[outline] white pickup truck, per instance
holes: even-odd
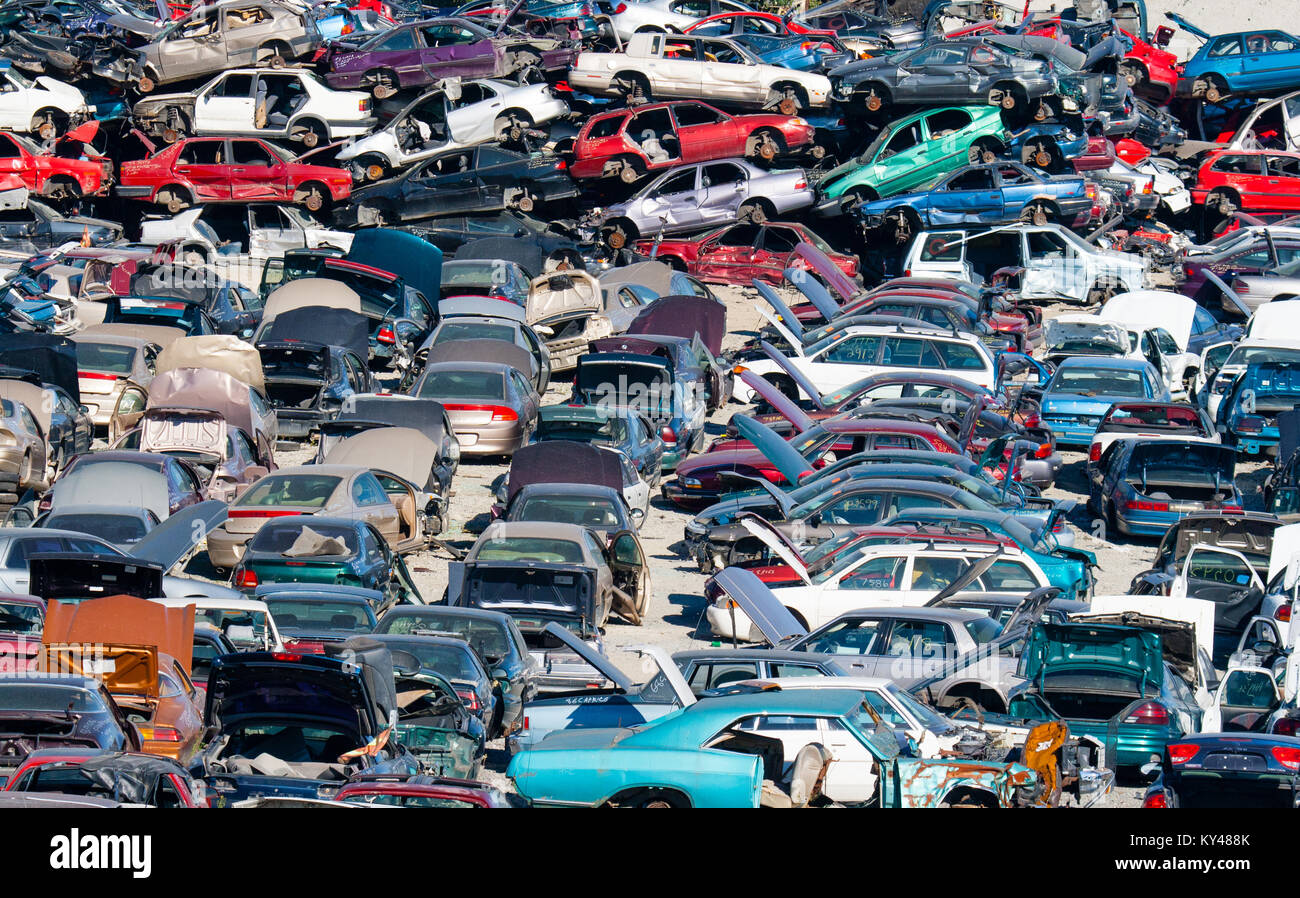
[[[623,53],[582,52],[567,76],[570,86],[579,91],[641,100],[678,98],[707,99],[713,102],[775,109],[790,116],[803,109],[826,108],[830,103],[831,84],[825,76],[764,64],[749,51],[728,39],[674,34],[642,33],[631,36]]]

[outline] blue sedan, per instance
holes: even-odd
[[[1058,445],[1087,447],[1101,419],[1113,404],[1123,401],[1145,399],[1166,402],[1172,401],[1170,393],[1161,376],[1150,363],[1142,359],[1113,359],[1086,357],[1069,357],[1063,361],[1043,391],[1040,405],[1043,422],[1055,434]]]
[[[1130,535],[1160,536],[1186,515],[1208,511],[1240,511],[1242,499],[1234,484],[1236,449],[1200,439],[1179,440],[1163,439],[1123,439],[1108,445],[1091,477],[1089,503],[1095,512],[1103,516],[1111,530]]]
[[[1047,175],[1019,163],[1001,162],[966,166],[939,180],[926,190],[864,203],[855,210],[863,225],[870,229],[889,225],[895,228],[900,242],[908,242],[917,231],[938,226],[968,224],[1003,224],[1026,220],[1041,224],[1057,222],[1067,226],[1079,225],[1089,220],[1092,206],[1084,178],[1075,174]]]

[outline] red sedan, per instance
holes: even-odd
[[[11,172],[17,174],[29,190],[49,197],[75,199],[80,196],[105,195],[113,179],[113,165],[107,158],[85,152],[73,157],[57,155],[43,149],[26,137],[5,131],[0,133],[0,172]],[[69,143],[88,142],[96,134],[98,123],[93,121],[69,131],[59,142],[58,151],[62,151]]]
[[[761,225],[746,223],[734,224],[693,239],[664,239],[656,250],[654,240],[640,240],[633,246],[636,251],[656,258],[707,282],[748,286],[754,278],[777,286],[783,282],[785,268],[808,270],[808,263],[795,253],[795,247],[802,241],[816,246],[832,260],[844,275],[852,279],[859,273],[857,256],[835,252],[817,235],[800,223],[771,222]]]
[[[343,786],[333,798],[338,801],[353,803],[407,807],[462,808],[494,809],[519,806],[510,797],[483,782],[427,775],[420,775],[403,778],[394,775],[386,776],[381,775],[369,778],[360,778]]]
[[[569,172],[576,179],[615,176],[630,184],[648,173],[678,165],[741,156],[765,162],[794,150],[813,147],[815,128],[802,118],[777,114],[732,115],[698,101],[669,101],[609,112],[592,117],[576,137]]]
[[[177,142],[146,159],[122,163],[120,183],[116,192],[122,197],[143,199],[164,206],[173,214],[195,203],[236,202],[290,202],[302,205],[314,212],[350,196],[352,180],[348,170],[293,162],[289,154],[269,143],[256,138],[191,138]]]
[[[1250,151],[1225,150],[1208,154],[1198,171],[1196,186],[1191,190],[1193,203],[1225,216],[1234,211],[1255,212],[1300,212],[1300,153],[1265,150]]]

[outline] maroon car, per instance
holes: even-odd
[[[539,68],[547,72],[563,72],[576,60],[578,50],[553,39],[534,37],[513,38],[495,34],[470,21],[452,18],[436,18],[398,25],[379,33],[356,46],[336,41],[327,47],[321,61],[327,84],[336,90],[369,89],[377,99],[387,98],[400,89],[428,85],[449,77],[501,77],[521,70]]]
[[[858,258],[853,255],[836,252],[805,225],[785,222],[758,224],[744,222],[731,225],[695,238],[665,239],[656,246],[654,240],[640,240],[634,246],[635,251],[655,258],[708,282],[748,286],[754,278],[775,285],[782,284],[786,268],[809,269],[806,261],[795,253],[795,248],[803,242],[817,246],[848,279],[858,275]]]
[[[522,805],[490,785],[476,781],[426,775],[409,776],[385,775],[387,776],[360,777],[342,787],[333,798],[340,802],[408,807],[445,808],[508,808]]]
[[[688,100],[647,104],[634,109],[622,109],[593,116],[576,137],[570,171],[575,179],[619,176],[625,183],[632,183],[648,173],[682,164],[743,156],[757,162],[769,162],[791,151],[813,148],[815,128],[802,118],[777,114],[730,115],[702,102]]]

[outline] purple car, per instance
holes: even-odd
[[[1210,299],[1221,293],[1217,287],[1207,285],[1206,270],[1212,271],[1221,278],[1230,282],[1233,276],[1241,274],[1256,274],[1300,256],[1300,238],[1290,236],[1274,235],[1271,248],[1267,237],[1261,233],[1253,237],[1241,237],[1236,240],[1221,238],[1217,241],[1226,243],[1224,248],[1212,254],[1187,256],[1183,260],[1184,281],[1179,290],[1185,295],[1199,300],[1208,288]],[[1249,316],[1249,309],[1243,313]]]
[[[565,70],[577,58],[578,48],[548,38],[512,37],[494,33],[468,20],[456,18],[437,18],[399,25],[376,35],[361,43],[334,42],[329,45],[322,59],[326,82],[335,90],[368,89],[380,100],[403,88],[425,86],[448,77],[503,77],[522,70],[538,68],[548,72]]]

